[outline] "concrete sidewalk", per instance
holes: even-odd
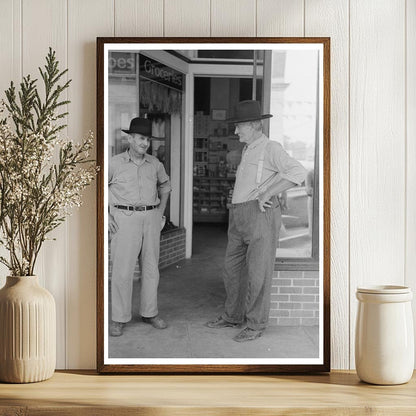
[[[194,228],[194,248],[192,258],[162,270],[159,288],[159,314],[170,326],[164,330],[156,330],[151,326],[142,322],[138,313],[138,304],[133,306],[133,320],[125,326],[123,336],[119,337],[109,337],[109,358],[317,358],[319,349],[319,327],[296,327],[270,326],[261,337],[253,341],[238,343],[231,339],[241,330],[237,328],[211,329],[203,325],[209,320],[213,319],[221,314],[224,302],[224,291],[221,272],[226,243],[226,229],[224,225],[201,224]],[[133,298],[137,298],[139,282],[135,282]]]

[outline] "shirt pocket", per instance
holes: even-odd
[[[247,170],[251,173],[257,174],[258,168],[259,163],[257,162],[248,162],[246,166],[247,166]]]
[[[118,175],[115,181],[116,182],[122,184],[128,183],[132,181],[132,176],[126,173],[121,173],[123,174]]]
[[[113,182],[119,184],[123,185],[127,184],[132,183],[136,180],[136,175],[138,174],[134,171],[125,169],[126,170],[120,170],[118,171],[113,179]]]
[[[148,165],[144,171],[144,175],[147,181],[148,181],[153,184],[153,183],[157,183],[157,170],[155,166],[151,165],[149,167]]]

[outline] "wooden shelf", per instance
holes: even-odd
[[[98,375],[92,371],[57,372],[50,380],[39,383],[18,385],[8,384],[0,384],[0,415],[75,415],[79,416],[96,414],[109,415],[202,415],[309,415],[339,416],[372,414],[385,416],[404,415],[414,416],[416,412],[416,376],[407,384],[396,386],[378,386],[361,383],[354,372],[333,372],[329,374],[313,375],[247,375],[243,376],[193,375],[182,376],[176,375]]]
[[[194,176],[193,203],[193,222],[225,223],[228,221],[228,215],[227,208],[224,204],[224,201],[227,201],[229,196],[229,190],[233,185],[236,178],[226,177],[200,176]],[[207,208],[209,212],[202,212],[201,207]],[[218,211],[221,207],[222,211]]]

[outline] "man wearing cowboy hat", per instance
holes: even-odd
[[[271,287],[279,229],[281,225],[281,211],[278,200],[278,194],[303,182],[306,174],[305,168],[297,161],[288,155],[278,142],[269,140],[262,132],[262,120],[273,116],[269,114],[261,114],[259,102],[248,99],[237,104],[234,118],[227,121],[235,124],[235,132],[239,137],[240,142],[246,143],[237,173],[229,215],[228,242],[225,258],[224,275],[224,282],[226,293],[225,310],[221,316],[205,325],[211,328],[240,327],[246,322],[246,327],[233,338],[236,342],[241,342],[253,340],[261,336],[267,326],[269,317]]]
[[[138,117],[131,120],[130,128],[122,131],[128,134],[129,149],[125,152],[112,157],[110,161],[108,178],[110,206],[109,219],[109,230],[112,236],[111,241],[112,275],[111,285],[112,309],[112,321],[110,325],[110,336],[122,336],[124,324],[131,320],[133,277],[136,261],[141,254],[141,272],[140,313],[143,321],[158,329],[163,329],[167,327],[166,323],[158,316],[157,293],[159,278],[158,264],[159,260],[160,236],[162,218],[171,190],[169,178],[162,163],[155,157],[147,154],[152,133],[152,124],[150,120]]]

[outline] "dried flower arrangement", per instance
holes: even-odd
[[[12,276],[31,276],[40,250],[49,233],[61,224],[70,213],[72,207],[81,205],[82,191],[93,181],[97,170],[95,161],[90,158],[89,153],[93,145],[93,137],[92,132],[78,144],[60,138],[59,132],[67,126],[58,122],[69,113],[60,111],[70,101],[60,99],[61,94],[68,88],[70,81],[59,84],[67,70],[61,71],[54,52],[50,47],[44,70],[39,69],[44,85],[44,96],[39,93],[36,79],[31,79],[30,75],[23,78],[18,92],[12,82],[6,93],[7,102],[0,103],[0,243],[9,251],[10,259],[0,256],[0,262],[7,266]]]

